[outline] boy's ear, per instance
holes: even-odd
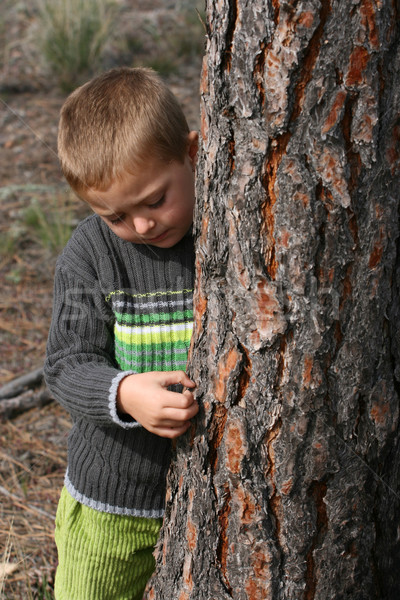
[[[193,169],[196,163],[198,148],[198,132],[196,131],[191,131],[188,135],[188,152],[189,158],[192,164]]]

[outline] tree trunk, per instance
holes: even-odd
[[[395,0],[289,0],[207,0],[207,48],[202,77],[202,144],[199,162],[195,227],[197,238],[197,286],[195,302],[195,326],[189,372],[196,383],[201,410],[190,434],[179,440],[170,474],[166,516],[159,547],[156,572],[147,597],[159,600],[292,600],[305,599],[398,600],[400,594],[400,434],[399,416],[400,370],[399,117],[400,79],[399,13]]]

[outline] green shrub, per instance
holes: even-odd
[[[58,195],[50,199],[39,201],[39,198],[32,198],[29,205],[24,211],[23,220],[23,224],[29,237],[38,244],[41,248],[50,252],[53,256],[59,254],[67,242],[76,224],[68,196],[59,193]]]
[[[116,3],[112,0],[38,0],[39,4],[40,49],[51,72],[56,76],[61,89],[68,93],[94,72],[99,65],[105,46],[115,20],[116,12]]]

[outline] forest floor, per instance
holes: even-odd
[[[60,90],[55,79],[47,74],[35,45],[35,33],[38,27],[34,4],[4,0],[0,20],[0,212],[0,341],[1,347],[0,386],[42,365],[51,314],[53,275],[56,257],[79,219],[85,215],[86,208],[68,191],[59,170],[56,152],[58,113],[66,94]],[[0,421],[0,597],[7,600],[52,599],[56,556],[53,538],[54,518],[66,464],[66,440],[70,424],[69,416],[55,402]],[[115,38],[111,38],[102,69],[122,64],[151,66],[160,71],[183,105],[191,130],[199,127],[199,85],[204,31],[194,7],[196,3],[155,0],[146,3],[119,0]],[[123,48],[120,39],[128,40]]]

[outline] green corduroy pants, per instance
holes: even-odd
[[[154,570],[155,564],[153,552],[160,530],[162,519],[123,516],[99,512],[79,503],[63,487],[57,511],[55,537],[58,552],[59,564],[56,572],[55,587],[55,600],[141,600],[147,582]]]

